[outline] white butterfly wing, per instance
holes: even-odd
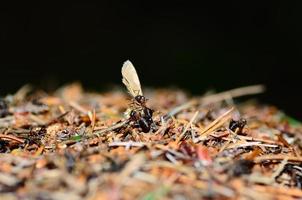
[[[138,95],[143,95],[141,88],[140,82],[136,71],[132,63],[128,60],[127,61],[123,63],[122,70],[121,70],[123,78],[122,81],[126,86],[130,94],[134,97]]]

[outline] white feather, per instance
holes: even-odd
[[[143,95],[141,88],[140,82],[136,71],[132,63],[128,60],[127,61],[123,63],[122,70],[121,70],[123,78],[122,81],[124,83],[128,90],[130,94],[134,97],[138,95]]]

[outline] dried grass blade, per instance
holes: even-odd
[[[190,126],[192,125],[196,118],[199,113],[199,111],[196,111],[195,113],[188,124],[185,126],[185,128],[178,138],[177,137],[176,143],[179,143],[180,141],[184,136]]]
[[[213,131],[221,126],[227,121],[229,120],[231,116],[230,114],[234,111],[234,107],[233,107],[220,116],[206,127],[201,131],[200,135],[207,135],[211,133]]]

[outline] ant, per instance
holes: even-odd
[[[247,123],[246,119],[241,118],[238,120],[231,119],[230,123],[229,124],[229,129],[233,131],[234,133],[238,128],[237,134],[242,134],[243,129]]]
[[[148,132],[153,128],[154,123],[152,118],[153,114],[154,111],[146,106],[145,104],[147,100],[144,96],[140,95],[138,95],[134,98],[136,102],[137,103],[141,106],[140,111],[136,109],[133,109],[130,114],[130,120],[136,123],[133,126],[141,128],[143,132],[147,133]]]
[[[150,131],[150,130],[154,130],[155,125],[152,118],[153,114],[154,111],[146,106],[147,99],[145,97],[142,92],[139,79],[136,71],[134,67],[130,61],[126,61],[123,66],[122,68],[123,82],[126,86],[128,90],[128,91],[133,98],[130,107],[126,113],[128,117],[130,123],[131,121],[134,126],[134,127],[139,128],[144,132],[146,133]]]

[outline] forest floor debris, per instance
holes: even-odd
[[[118,90],[101,93],[86,93],[79,84],[75,83],[61,88],[51,95],[41,91],[33,91],[30,86],[25,86],[14,95],[9,95],[0,100],[0,199],[87,199],[91,200],[102,199],[142,199],[146,200],[165,199],[269,199],[291,199],[302,198],[302,142],[302,125],[274,107],[253,102],[237,102],[235,98],[245,95],[258,93],[263,90],[261,85],[200,97],[191,97],[182,91],[166,89],[146,90],[145,95],[148,99],[148,106],[154,110],[153,120],[157,128],[145,133],[138,127],[129,123],[123,113],[128,109],[130,101],[126,93]]]

